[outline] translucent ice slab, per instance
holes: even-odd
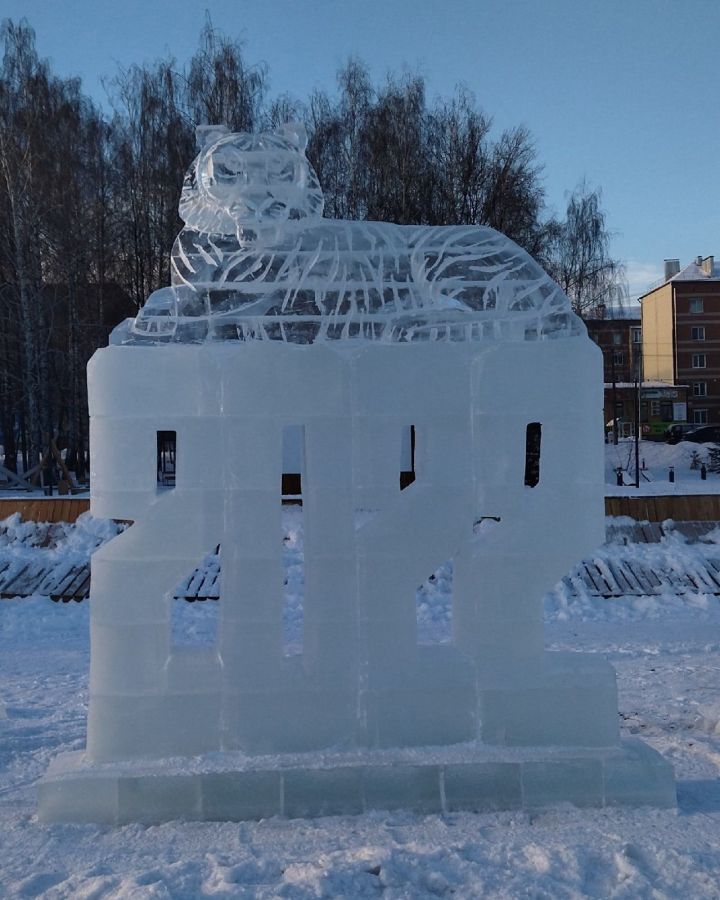
[[[301,126],[286,125],[276,134],[230,134],[219,128],[202,130],[205,144],[186,176],[179,210],[185,224],[172,249],[172,286],[153,292],[132,326],[128,341],[182,342],[270,340],[304,344],[327,340],[415,341],[438,340],[530,340],[581,334],[585,330],[562,291],[528,255],[508,238],[486,226],[401,226],[389,223],[336,221],[322,218],[323,196],[317,177],[305,155],[306,136]]]

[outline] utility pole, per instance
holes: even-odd
[[[634,364],[635,409],[635,478],[635,487],[639,490],[640,482],[639,447],[641,422],[641,350],[638,350],[635,356]]]
[[[612,389],[613,415],[613,442],[616,447],[618,444],[617,401],[617,388],[616,379],[615,356],[614,347],[611,351],[611,367]]]

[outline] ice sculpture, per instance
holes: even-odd
[[[183,342],[215,340],[279,340],[296,343],[356,338],[379,341],[531,339],[584,333],[560,289],[527,254],[494,230],[472,226],[454,228],[402,226],[387,223],[335,221],[321,218],[324,201],[316,176],[304,153],[306,138],[301,126],[286,126],[279,134],[230,134],[214,127],[203,135],[210,139],[191,167],[183,187],[179,213],[187,225],[176,239],[171,256],[172,286],[153,293],[131,328],[134,337]]]
[[[39,789],[43,820],[158,821],[169,818],[234,819],[281,814],[292,816],[398,807],[433,810],[533,807],[561,801],[589,805],[675,802],[672,768],[643,743],[619,741],[615,672],[602,657],[544,650],[541,597],[569,568],[603,541],[602,359],[557,285],[514,243],[487,227],[426,228],[321,219],[322,195],[299,127],[289,126],[272,135],[229,134],[222,128],[202,129],[204,144],[186,179],[179,210],[186,224],[172,248],[172,286],[153,294],[136,320],[115,330],[110,347],[97,352],[89,365],[93,514],[133,520],[135,524],[93,555],[90,700],[87,751],[59,759]],[[300,459],[305,543],[305,604],[302,654],[283,656],[281,504],[283,436],[290,432]],[[206,552],[221,545],[220,633],[212,647],[174,647],[169,634],[173,589]],[[418,646],[415,589],[446,560],[454,562],[452,644]],[[158,488],[155,462],[160,432],[176,434],[175,487]],[[415,481],[400,491],[400,450],[410,428],[415,436]]]

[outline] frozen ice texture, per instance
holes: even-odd
[[[297,128],[274,135],[229,135],[215,130],[190,171],[180,204],[186,225],[173,250],[173,286],[155,294],[130,331],[124,330],[89,362],[93,515],[134,521],[92,558],[91,663],[87,761],[125,767],[109,819],[151,821],[174,815],[223,817],[262,814],[308,815],[380,806],[479,808],[570,799],[581,804],[606,802],[597,754],[619,748],[615,675],[604,659],[544,651],[542,595],[604,538],[601,356],[556,285],[510,240],[486,228],[425,229],[321,220],[322,197]],[[520,799],[513,766],[492,789],[492,771],[457,769],[444,787],[438,767],[402,765],[377,770],[342,770],[319,774],[307,763],[288,777],[227,780],[179,776],[177,795],[170,779],[135,778],[132,761],[230,754],[302,754],[342,747],[357,751],[464,743],[535,748],[527,789]],[[302,653],[287,658],[283,651],[281,483],[288,464],[301,475],[304,529],[305,592]],[[175,646],[170,635],[174,589],[206,554],[222,546],[218,636],[212,646]],[[415,589],[449,559],[453,564],[453,643],[428,648],[418,643]],[[672,790],[667,771],[637,754],[616,767],[617,796],[666,801]],[[175,486],[158,486],[156,458],[160,431],[176,433]],[[579,747],[566,771],[558,767],[548,747]],[[42,794],[56,811],[63,805],[51,783]],[[401,491],[399,474],[411,464],[416,480]]]
[[[535,809],[571,803],[575,806],[650,806],[673,808],[676,804],[672,766],[657,752],[638,740],[627,740],[612,748],[535,748],[503,754],[491,747],[433,748],[423,757],[409,758],[406,751],[351,753],[337,749],[326,753],[289,757],[252,759],[232,754],[209,754],[184,765],[182,760],[143,760],[141,764],[116,763],[88,766],[79,752],[67,753],[52,762],[49,775],[39,786],[39,818],[41,822],[99,822],[114,826],[134,822],[153,824],[176,818],[210,821],[259,819],[280,815],[290,818],[326,815],[352,815],[368,810],[410,809],[425,814],[460,811],[489,812],[498,810]]]
[[[287,125],[272,134],[230,134],[219,128],[202,129],[201,139],[207,141],[186,176],[179,210],[185,224],[171,251],[172,285],[153,292],[133,324],[131,340],[198,342],[217,340],[270,340],[304,344],[329,340],[415,341],[434,340],[525,340],[581,334],[585,327],[571,311],[565,295],[528,254],[492,228],[473,226],[401,226],[389,223],[336,221],[322,218],[323,195],[315,173],[305,155],[306,135],[301,125]]]
[[[494,744],[612,746],[618,743],[615,673],[604,660],[544,652],[541,597],[573,564],[603,541],[602,428],[598,349],[582,335],[561,341],[507,342],[319,342],[302,346],[270,340],[240,343],[113,345],[97,353],[90,364],[93,514],[135,521],[133,526],[95,553],[92,564],[92,651],[88,754],[97,761],[230,750],[251,753],[302,752],[334,746],[387,747],[452,743],[480,739]],[[292,464],[300,469],[304,520],[305,596],[302,653],[289,659],[283,653],[281,487],[289,435],[295,442]],[[207,552],[222,545],[218,637],[215,647],[174,647],[170,634],[173,589]],[[450,646],[424,647],[417,642],[416,587],[446,560],[454,561],[453,640]],[[174,488],[157,487],[156,439],[159,430],[177,432],[177,468]],[[542,423],[538,480],[533,488],[525,483],[528,423]],[[399,481],[407,430],[413,425],[415,482],[401,492]],[[572,430],[567,428],[566,409],[576,411]]]

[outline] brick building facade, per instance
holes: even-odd
[[[666,260],[665,282],[641,296],[644,377],[676,385],[688,385],[688,421],[697,425],[720,424],[720,265],[716,264],[713,256],[699,257],[680,271],[678,260]]]
[[[601,307],[601,314],[587,318],[585,322],[589,337],[598,344],[603,353],[604,382],[634,382],[637,364],[642,344],[641,320],[639,315],[628,314],[626,310],[606,310]]]

